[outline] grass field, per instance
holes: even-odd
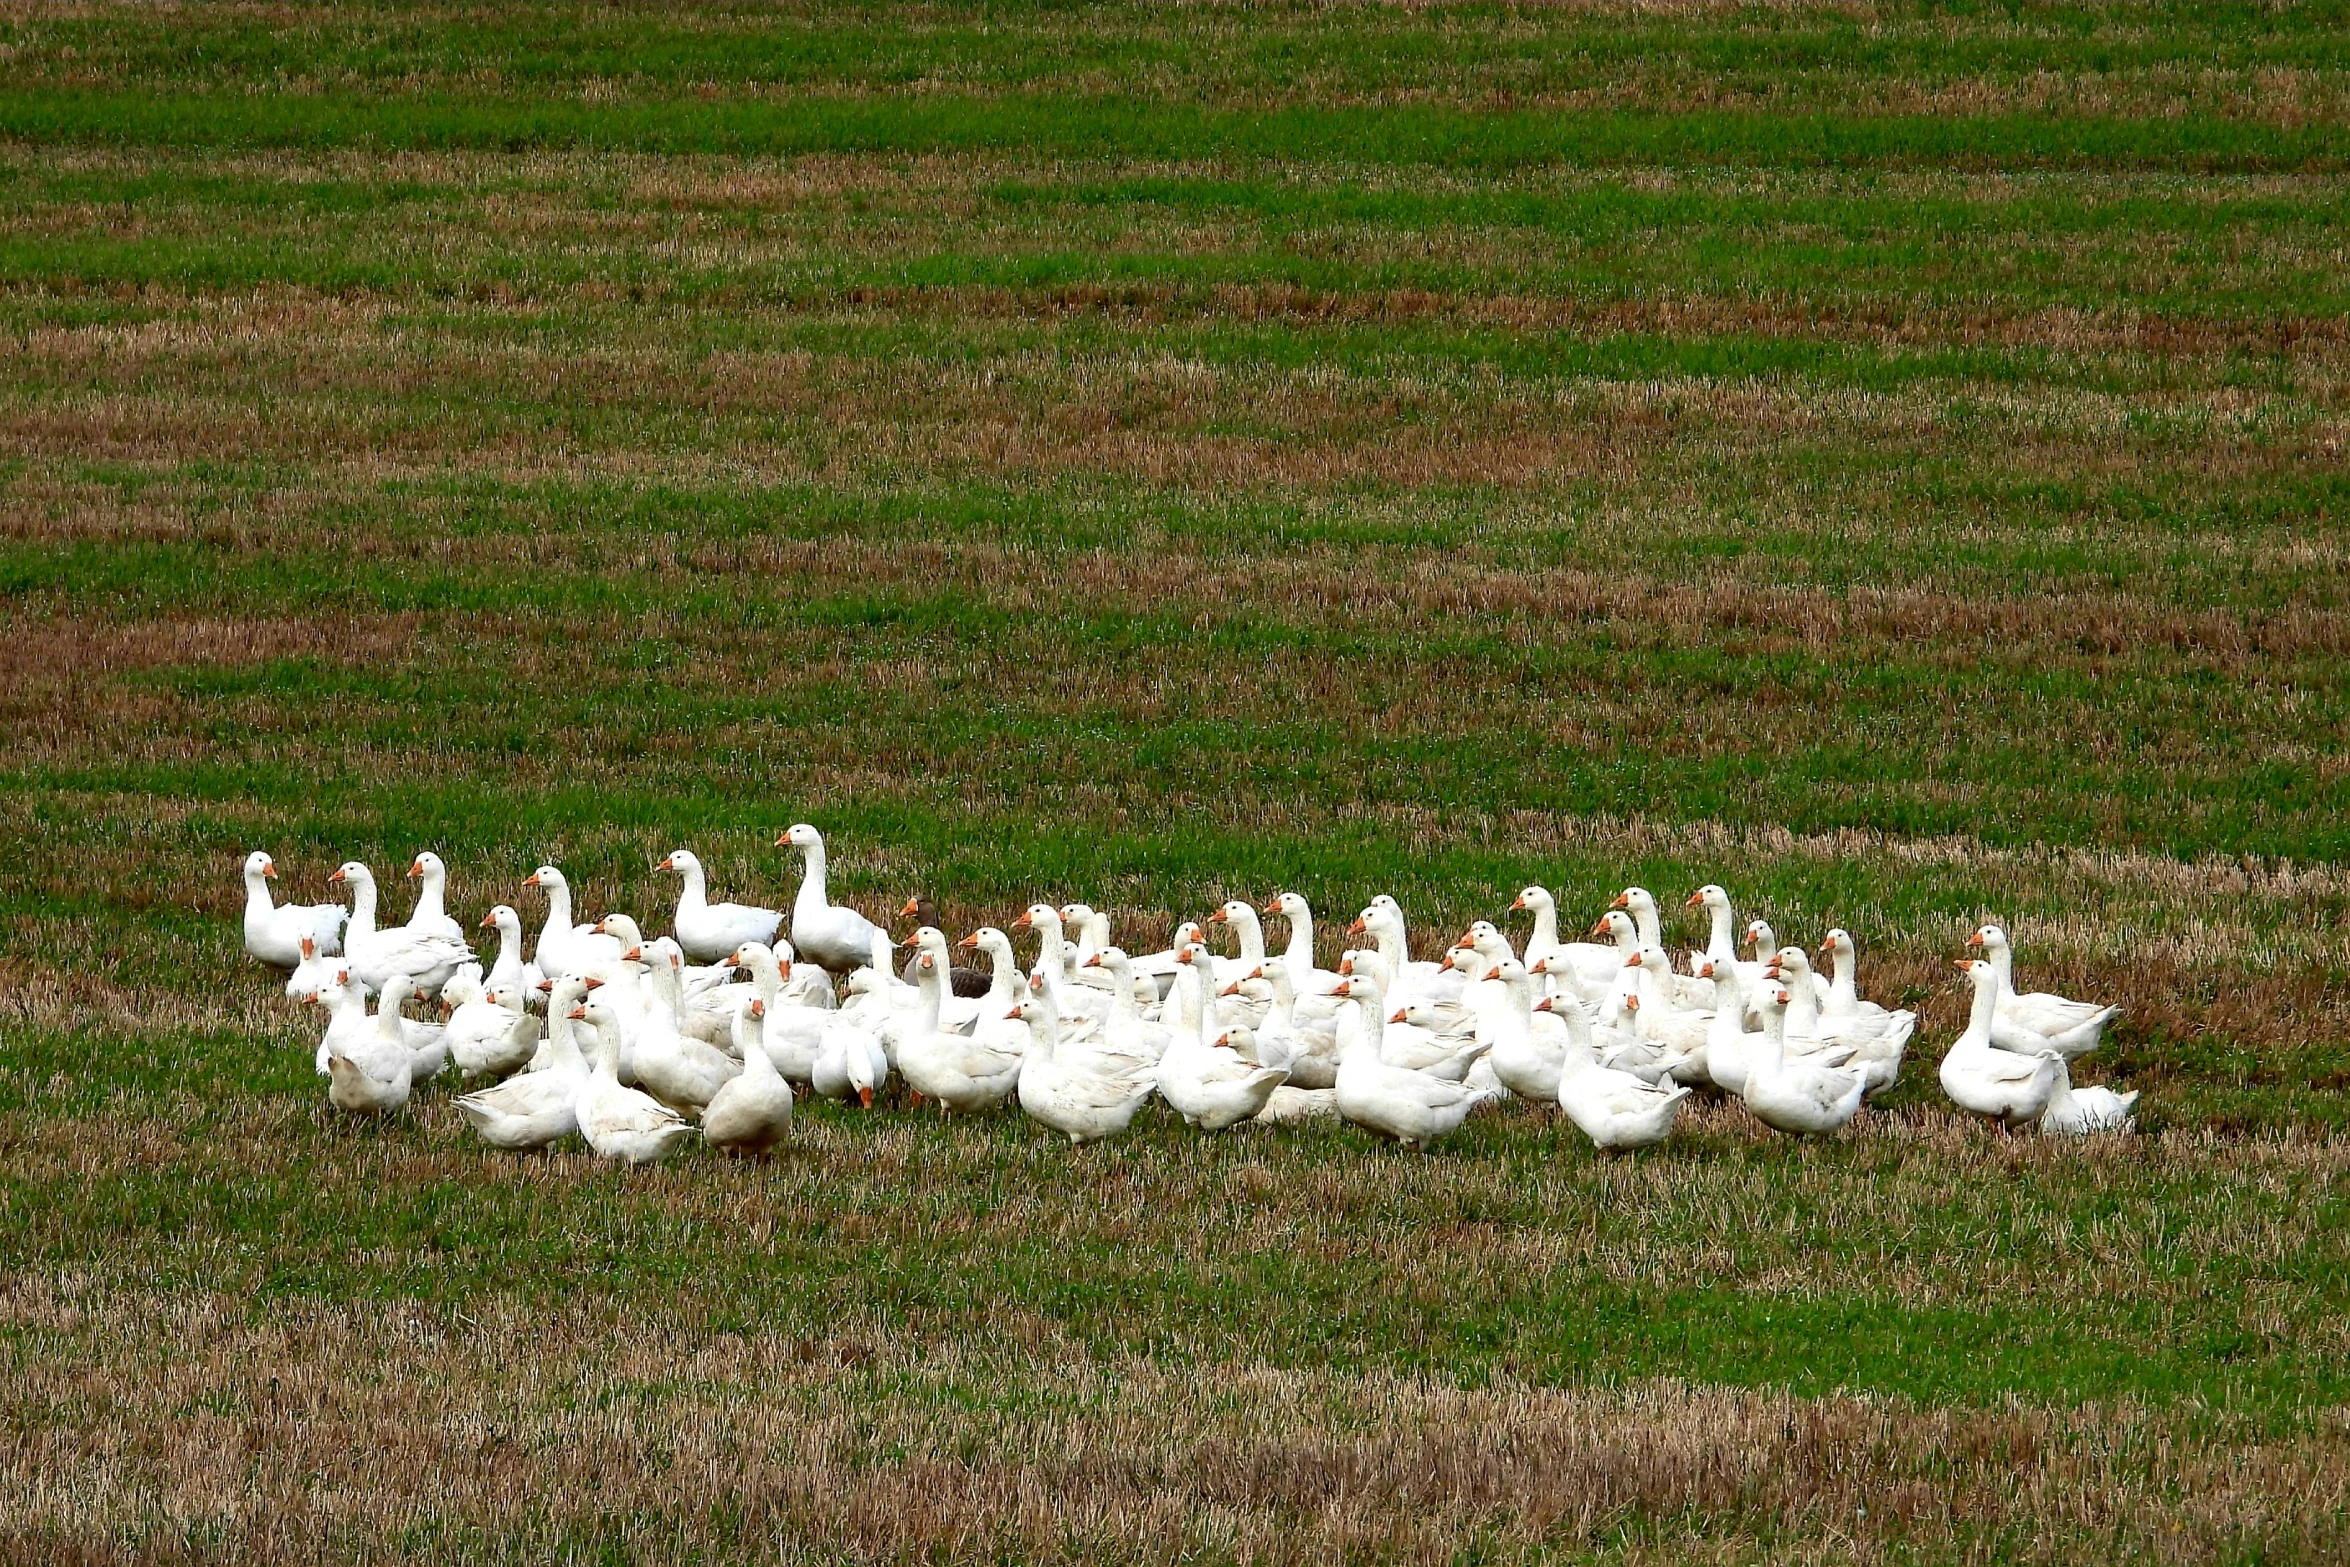
[[[1759,5],[1614,7],[25,6],[0,10],[0,1555],[70,1561],[397,1559],[2301,1561],[2350,1552],[2350,536],[2349,7]],[[1164,1120],[1076,1153],[1022,1123],[809,1113],[783,1158],[637,1171],[483,1153],[436,1092],[383,1128],[333,1119],[307,1065],[313,1029],[238,952],[236,861],[267,847],[305,899],[347,855],[390,873],[435,846],[471,916],[555,858],[594,910],[668,913],[662,853],[690,844],[728,896],[789,897],[776,831],[803,818],[828,830],[839,889],[875,914],[925,890],[962,929],[1048,895],[1108,903],[1136,947],[1227,895],[1302,890],[1331,921],[1390,891],[1430,945],[1539,880],[1586,919],[1631,880],[1672,896],[1714,879],[1797,941],[1852,927],[1869,993],[1924,1016],[1910,1081],[1848,1135],[1793,1147],[1716,1108],[1660,1153],[1611,1163],[1517,1109],[1418,1159],[1337,1129],[1201,1140]],[[2136,1142],[2075,1148],[1993,1137],[1943,1111],[1931,1067],[1961,1018],[1946,962],[1984,916],[2011,923],[2031,983],[2129,1005],[2087,1076],[2145,1090]]]

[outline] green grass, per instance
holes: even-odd
[[[2330,1560],[2344,1544],[2343,1127],[2350,1117],[2344,277],[2345,17],[2340,6],[656,7],[25,8],[0,17],[0,1400],[4,1549],[72,1558],[854,1559]],[[1049,896],[1105,903],[1137,947],[1226,897],[1300,889],[1337,934],[1373,893],[1397,895],[1426,948],[1540,880],[1582,921],[1635,880],[1669,899],[1713,879],[1795,941],[1853,928],[1868,993],[1924,1016],[1908,1079],[1854,1135],[1800,1147],[1708,1110],[1659,1153],[1612,1162],[1514,1109],[1418,1160],[1339,1128],[1202,1141],[1153,1115],[1126,1141],[1073,1154],[1013,1116],[956,1124],[809,1110],[786,1157],[633,1173],[482,1153],[435,1090],[389,1127],[338,1122],[306,1066],[310,1025],[237,956],[235,861],[266,846],[306,900],[335,861],[443,853],[463,917],[558,859],[593,911],[668,918],[663,852],[690,843],[727,896],[788,899],[778,829],[823,825],[842,893],[876,913],[928,891],[958,931]],[[2144,1090],[2137,1144],[2083,1149],[2000,1140],[1943,1112],[1932,1069],[1960,1017],[1946,962],[1982,918],[2011,922],[2027,982],[2129,1006],[2086,1076]]]

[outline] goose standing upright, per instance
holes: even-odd
[[[1362,975],[1342,979],[1332,992],[1362,1012],[1362,1026],[1350,1034],[1336,1075],[1334,1104],[1343,1118],[1409,1148],[1420,1149],[1457,1130],[1486,1095],[1484,1091],[1407,1068],[1391,1066],[1380,1058],[1383,1004],[1376,985]]]
[[[573,1021],[586,1022],[596,1033],[597,1049],[593,1067],[576,1098],[576,1116],[579,1130],[594,1154],[634,1167],[668,1158],[694,1136],[694,1130],[685,1118],[647,1094],[619,1082],[620,1023],[609,1003],[592,997],[569,1013]]]
[[[2046,1047],[2029,1054],[1994,1046],[1992,1035],[1993,1017],[2001,990],[1997,971],[1989,962],[1961,960],[1954,965],[1966,974],[1973,991],[1969,1023],[1942,1060],[1938,1076],[1945,1092],[1961,1109],[1998,1121],[2008,1131],[2038,1122],[2052,1099],[2064,1060],[2060,1052]]]
[[[584,977],[610,969],[619,962],[625,944],[614,938],[600,933],[592,926],[574,923],[571,890],[563,873],[555,865],[540,865],[523,883],[543,890],[547,900],[547,914],[540,931],[534,955],[544,977],[557,978],[572,974]]]
[[[271,855],[255,850],[244,860],[243,877],[247,893],[242,928],[246,952],[255,959],[278,969],[297,969],[304,960],[302,941],[310,939],[318,955],[331,957],[341,952],[342,930],[350,912],[339,904],[273,906],[268,881],[278,876]]]
[[[1541,885],[1529,885],[1519,893],[1510,908],[1532,911],[1536,923],[1526,945],[1522,963],[1533,973],[1538,963],[1554,987],[1587,1002],[1604,995],[1622,968],[1623,954],[1616,946],[1583,941],[1565,942],[1558,935],[1558,906],[1552,893]]]
[[[789,1134],[794,1095],[790,1084],[776,1071],[758,1037],[766,1002],[756,995],[743,998],[735,1018],[735,1041],[743,1062],[742,1071],[722,1084],[703,1110],[701,1125],[705,1142],[728,1153],[762,1154]]]
[[[1187,1012],[1201,1020],[1198,1026],[1177,1029],[1158,1062],[1157,1091],[1192,1127],[1216,1133],[1258,1115],[1289,1074],[1286,1067],[1270,1068],[1243,1061],[1226,1042],[1229,1036],[1213,1024],[1214,1005],[1206,951],[1194,945],[1179,956],[1178,991],[1188,993]]]
[[[728,902],[713,904],[708,901],[706,869],[692,851],[677,848],[660,862],[659,869],[678,873],[684,879],[673,920],[673,932],[684,956],[696,963],[715,963],[749,942],[771,945],[784,917],[778,911]],[[730,1012],[729,1023],[740,1014]]]
[[[445,912],[447,869],[440,856],[428,849],[415,856],[405,875],[420,882],[417,901],[407,922],[407,928],[420,934],[437,933],[470,947],[466,930]]]
[[[480,928],[497,930],[500,948],[485,980],[485,986],[493,988],[503,985],[520,986],[527,999],[539,993],[542,980],[546,977],[538,964],[524,961],[521,920],[518,914],[510,905],[498,904],[484,917]]]
[[[2050,993],[2016,993],[2012,977],[2013,954],[2005,931],[1995,925],[1985,925],[1968,938],[1968,946],[1982,949],[1997,978],[1998,1000],[1993,1019],[1992,1043],[2000,1048],[2027,1053],[2045,1047],[2069,1060],[2097,1049],[2106,1025],[2120,1013],[2121,1007],[2074,1001]]]
[[[821,967],[829,974],[844,975],[871,961],[874,936],[887,934],[858,911],[829,902],[826,846],[816,827],[803,823],[794,825],[777,839],[777,846],[795,848],[804,860],[804,874],[791,911],[790,940],[800,960]]]
[[[369,992],[378,992],[392,975],[409,979],[428,998],[436,995],[461,964],[475,957],[461,934],[453,937],[439,930],[419,931],[406,926],[377,930],[378,889],[371,871],[362,862],[348,861],[329,876],[330,883],[349,884],[353,893],[353,908],[344,940],[347,967],[356,981]]]
[[[1758,999],[1763,1017],[1762,1041],[1746,1051],[1744,1097],[1750,1111],[1765,1125],[1792,1135],[1813,1135],[1840,1130],[1858,1113],[1867,1085],[1866,1073],[1857,1068],[1830,1064],[1827,1054],[1787,1059],[1785,1019],[1791,992],[1784,986],[1770,985]]]
[[[1145,1069],[1130,1075],[1107,1075],[1061,1060],[1060,1016],[1051,984],[1041,972],[1031,977],[1028,995],[1010,1012],[1029,1026],[1032,1040],[1018,1077],[1018,1098],[1024,1112],[1039,1123],[1067,1137],[1072,1145],[1081,1145],[1121,1134],[1155,1090],[1155,1074]]]
[[[346,1113],[368,1115],[390,1114],[405,1105],[411,1097],[416,1058],[404,1037],[398,1008],[416,992],[407,975],[386,975],[376,1024],[346,1039],[331,1040],[328,1062],[330,1104]]]

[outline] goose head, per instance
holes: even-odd
[[[1765,971],[1767,978],[1791,982],[1810,979],[1811,971],[1807,954],[1800,946],[1790,945],[1777,949]]]
[[[1718,910],[1726,911],[1730,905],[1729,895],[1723,887],[1709,883],[1695,890],[1685,902],[1685,907],[1702,907],[1711,912]]]
[[[408,878],[430,881],[446,881],[446,864],[434,851],[426,850],[416,855],[406,873]]]
[[[330,884],[348,884],[357,889],[374,890],[375,882],[372,873],[364,863],[353,860],[344,862],[327,878]]]
[[[1756,919],[1749,922],[1745,930],[1745,938],[1759,958],[1778,945],[1773,928],[1764,920]]]
[[[823,840],[818,830],[809,823],[792,824],[776,841],[776,846],[795,848],[805,853],[811,850],[820,850],[823,846]]]
[[[703,869],[701,863],[690,850],[678,849],[670,852],[658,865],[656,869],[684,874]]]
[[[1288,918],[1311,918],[1310,904],[1303,896],[1294,892],[1285,891],[1275,895],[1264,907],[1261,913]]]
[[[524,879],[523,885],[541,888],[550,892],[568,889],[568,883],[562,872],[554,865],[541,865]]]
[[[277,875],[272,857],[267,853],[256,850],[247,856],[243,865],[243,873],[249,881],[255,878],[275,879]]]
[[[1842,965],[1849,966],[1853,961],[1856,949],[1853,939],[1847,931],[1839,927],[1832,928],[1826,933],[1820,950],[1823,955],[1829,956]]]
[[[517,912],[509,905],[499,904],[492,907],[479,924],[481,929],[497,929],[502,936],[510,929],[519,935],[520,921]]]
[[[594,927],[598,933],[612,937],[620,942],[624,949],[641,948],[644,944],[641,929],[632,917],[619,912],[605,915]]]
[[[2009,946],[2008,936],[2000,926],[1987,924],[1974,931],[1967,939],[1966,946],[1983,950],[1986,954],[1995,955]]]
[[[1547,889],[1538,885],[1530,885],[1518,893],[1509,908],[1513,911],[1527,911],[1539,914],[1548,909],[1555,908],[1555,899]]]
[[[1611,909],[1594,924],[1590,934],[1607,938],[1620,948],[1630,949],[1637,944],[1637,927],[1631,916],[1620,910]]]

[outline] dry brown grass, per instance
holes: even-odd
[[[1443,1563],[1474,1537],[1490,1559],[1583,1548],[1621,1534],[1629,1558],[1873,1561],[1899,1556],[2067,1561],[2110,1555],[2170,1562],[2224,1559],[2255,1538],[2304,1556],[2338,1550],[2350,1472],[2340,1431],[2271,1439],[2128,1406],[1925,1411],[1897,1398],[1816,1398],[1648,1381],[1617,1388],[1459,1387],[1426,1377],[1291,1371],[1258,1362],[1181,1369],[1152,1359],[1097,1360],[1046,1341],[939,1345],[854,1316],[821,1336],[692,1332],[594,1311],[290,1305],[257,1318],[236,1299],[166,1297],[62,1279],[13,1288],[0,1308],[22,1355],[5,1400],[17,1434],[0,1466],[0,1535],[8,1550],[84,1561],[438,1559],[536,1560],[597,1539],[637,1560],[696,1560],[702,1552],[859,1560],[1318,1561],[1366,1556]]]

